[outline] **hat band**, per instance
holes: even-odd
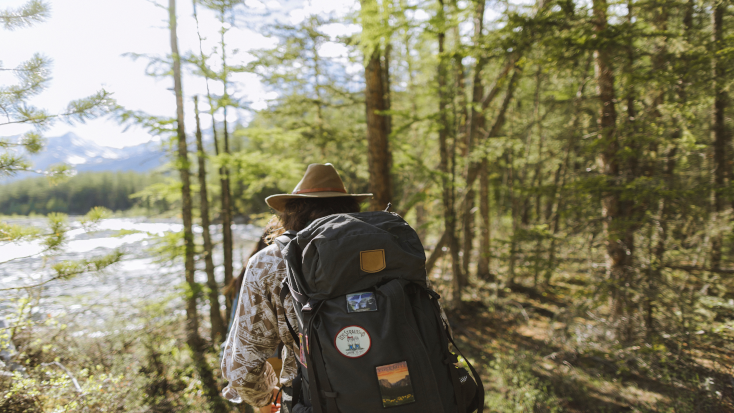
[[[294,194],[299,194],[317,192],[337,192],[346,193],[346,190],[343,188],[313,188],[311,189],[295,190],[291,193]]]

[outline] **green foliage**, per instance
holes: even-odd
[[[0,242],[19,242],[33,239],[40,234],[40,228],[9,224],[4,222],[0,222]]]
[[[155,191],[147,193],[140,192],[151,185],[162,185],[163,177],[153,174],[141,174],[133,172],[84,172],[62,180],[50,181],[46,178],[31,178],[6,184],[0,186],[0,214],[47,214],[51,212],[60,212],[78,215],[85,214],[97,206],[116,211],[126,210],[138,205],[151,211],[166,211],[172,201]]]
[[[122,251],[116,251],[114,252],[103,256],[80,260],[68,261],[63,261],[55,264],[51,267],[56,274],[53,278],[56,279],[67,280],[81,274],[91,272],[99,272],[120,261],[123,256]]]
[[[182,320],[173,315],[177,296],[173,295],[148,303],[140,303],[140,311],[136,313],[137,320],[145,329],[130,329],[130,319],[117,321],[110,320],[105,336],[96,338],[76,334],[54,317],[35,323],[20,325],[14,340],[19,352],[15,360],[26,369],[11,375],[0,375],[0,410],[8,413],[57,411],[104,412],[135,411],[162,412],[176,411],[187,412],[200,412],[205,404],[202,394],[202,384],[194,373],[191,360],[185,348]],[[207,353],[210,362],[214,362],[216,355]],[[42,334],[47,331],[54,332],[47,337]]]
[[[509,352],[499,357],[490,363],[488,376],[490,389],[485,393],[485,406],[489,412],[508,413],[525,413],[529,412],[546,413],[554,413],[564,411],[559,405],[559,401],[548,384],[533,371],[528,355]]]
[[[111,211],[103,207],[95,206],[84,216],[80,220],[82,227],[88,232],[94,230],[99,223],[104,219],[110,217]]]
[[[65,242],[67,233],[69,229],[67,224],[68,219],[67,215],[62,213],[50,213],[48,216],[49,226],[49,230],[43,241],[43,244],[48,252],[56,252],[60,250]]]
[[[107,91],[103,89],[88,97],[71,101],[67,106],[66,110],[59,113],[51,113],[30,104],[30,99],[44,91],[51,79],[51,60],[37,52],[32,58],[11,69],[0,67],[1,71],[12,71],[16,78],[18,84],[10,85],[0,85],[0,110],[4,114],[4,119],[0,126],[11,125],[27,125],[34,128],[23,133],[16,143],[0,137],[0,176],[11,176],[20,171],[29,170],[30,166],[23,155],[23,150],[32,154],[42,150],[43,142],[40,131],[47,129],[58,120],[69,122],[84,122],[122,109]],[[42,0],[28,0],[25,4],[15,9],[0,10],[0,18],[5,30],[24,28],[45,20],[50,14],[49,4]],[[59,166],[48,172],[48,176],[56,178],[67,175],[70,168],[66,166]]]
[[[7,9],[0,11],[0,21],[2,21],[5,30],[12,30],[29,26],[36,23],[43,22],[49,15],[49,7],[47,3],[42,0],[29,0],[23,5],[15,9]]]

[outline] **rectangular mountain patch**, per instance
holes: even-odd
[[[415,402],[413,391],[408,369],[407,362],[404,361],[396,363],[376,367],[378,381],[383,403],[383,407],[392,407]]]
[[[377,305],[374,293],[372,292],[360,292],[362,293],[346,294],[347,304],[347,311],[350,313],[358,312],[362,312],[377,311]]]

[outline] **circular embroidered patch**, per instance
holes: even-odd
[[[336,335],[334,340],[336,349],[343,355],[350,358],[357,358],[362,356],[368,352],[371,346],[371,339],[369,333],[361,327],[357,326],[349,326],[340,330]]]

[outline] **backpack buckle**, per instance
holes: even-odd
[[[431,297],[432,298],[436,300],[439,300],[441,296],[435,291],[429,288],[426,289],[426,290]]]
[[[443,363],[447,365],[450,364],[454,364],[459,362],[458,357],[453,353],[449,353],[449,354],[445,360],[443,360]]]
[[[319,301],[315,300],[308,300],[306,303],[301,309],[302,312],[310,312],[314,310],[314,308],[318,307]]]

